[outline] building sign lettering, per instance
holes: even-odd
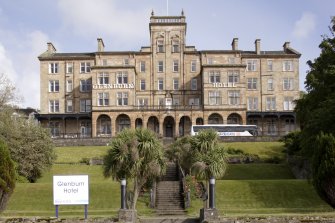
[[[234,84],[236,83],[213,83],[213,87],[220,88],[225,88],[238,87]]]
[[[93,89],[134,89],[134,84],[132,83],[130,84],[96,84],[92,85]]]

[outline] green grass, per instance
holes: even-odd
[[[260,159],[265,160],[270,159],[274,157],[279,157],[277,158],[284,159],[285,157],[284,149],[284,144],[281,142],[232,142],[228,143],[223,143],[224,147],[226,148],[230,148],[239,149],[246,153],[257,155],[258,155]]]
[[[294,179],[294,177],[291,171],[287,165],[285,164],[274,164],[262,163],[258,163],[256,164],[239,164],[229,165],[226,173],[223,179],[226,180],[256,180],[277,179]]]
[[[250,215],[275,215],[292,214],[299,215],[309,213],[326,213],[333,212],[333,209],[318,197],[312,186],[305,180],[299,180],[293,179],[291,180],[224,180],[216,181],[216,207],[219,211],[221,215],[237,215],[241,216]],[[190,215],[198,215],[199,209],[203,207],[203,202],[199,200],[192,202],[192,207],[188,210]]]
[[[106,154],[108,150],[108,146],[86,146],[88,147],[82,146],[78,146],[80,147],[58,147],[54,150],[57,155],[56,163],[76,163],[80,162],[83,158],[89,158],[102,157]]]

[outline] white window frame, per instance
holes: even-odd
[[[247,101],[248,99],[247,105],[248,105],[247,109],[250,111],[257,111],[258,109],[258,97],[248,97]]]
[[[80,73],[90,73],[91,71],[91,62],[80,62]]]
[[[73,100],[66,100],[66,112],[73,112]]]
[[[290,91],[294,90],[294,78],[283,78],[283,90],[288,91]]]
[[[59,113],[60,111],[60,107],[59,100],[49,100],[49,113]]]
[[[283,71],[288,72],[294,71],[293,70],[293,60],[284,60],[283,63]]]
[[[173,81],[173,90],[179,90],[179,79],[178,78],[174,78]]]
[[[164,72],[164,62],[162,61],[157,61],[157,72],[160,73]]]
[[[144,66],[146,65],[145,61],[140,61],[140,72],[145,72],[146,68],[145,70],[146,67]]]
[[[258,78],[247,78],[247,89],[250,90],[257,90],[258,86]]]
[[[231,90],[233,91],[228,91],[228,101],[229,105],[239,105],[240,103],[240,91],[238,90]]]
[[[80,92],[91,92],[92,88],[92,83],[91,79],[81,79],[80,82]]]
[[[239,83],[240,78],[240,74],[239,71],[234,70],[232,71],[228,71],[228,83],[230,84],[234,84]]]
[[[192,106],[196,106],[200,105],[200,99],[198,98],[189,98],[189,105]]]
[[[198,86],[197,88],[197,78],[192,78],[191,81],[191,90],[197,90]]]
[[[273,70],[273,60],[267,60],[267,71],[268,71],[272,72]]]
[[[266,110],[268,111],[272,111],[276,110],[276,97],[267,97],[266,100]]]
[[[98,76],[98,81],[97,81],[99,85],[105,85],[109,84],[109,73],[108,73],[102,72],[104,73],[99,73]]]
[[[247,71],[257,71],[257,60],[248,60],[246,61],[247,63]]]
[[[274,79],[273,78],[269,78],[267,81],[267,90],[270,91],[274,91]]]
[[[221,100],[221,92],[219,91],[209,91],[208,95],[209,99],[209,105],[221,105],[222,101]]]
[[[80,99],[80,112],[91,112],[91,108],[92,102],[90,99]]]
[[[99,92],[97,98],[97,106],[109,106],[109,93],[107,92]]]
[[[191,72],[196,72],[197,60],[191,60]]]
[[[173,60],[173,72],[179,72],[179,60]]]
[[[161,40],[157,40],[157,53],[164,53],[165,52],[164,45],[164,40],[160,39]]]
[[[209,83],[220,83],[221,77],[221,75],[220,71],[214,70],[207,72],[209,73],[208,77],[209,75]]]
[[[146,90],[146,83],[145,79],[141,79],[140,82],[140,90],[142,91]]]
[[[128,104],[128,99],[129,95],[128,92],[117,92],[116,94],[116,98],[117,106],[127,106]]]
[[[180,41],[178,40],[173,40],[172,43],[172,52],[175,53],[179,53],[180,51]]]
[[[66,79],[66,92],[68,92],[68,93],[73,91],[73,80],[72,79],[68,79],[67,81]]]
[[[293,97],[284,97],[283,106],[283,110],[286,111],[293,111],[295,106]]]
[[[159,78],[157,82],[157,89],[160,90],[164,90],[164,80],[161,78]]]
[[[49,92],[51,92],[55,93],[59,92],[60,88],[59,84],[59,80],[49,80]]]
[[[124,66],[128,66],[129,64],[129,58],[125,58],[123,61]]]
[[[59,63],[57,62],[53,62],[49,63],[49,68],[48,66],[49,74],[58,74],[59,72]]]
[[[124,71],[120,72],[117,72],[116,78],[117,78],[116,82],[118,83],[116,84],[128,84],[128,72]]]
[[[139,107],[143,107],[148,105],[148,98],[138,98],[137,103],[137,104]]]
[[[68,74],[72,74],[73,72],[73,62],[67,62],[66,65],[66,73]]]

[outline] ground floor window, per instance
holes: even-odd
[[[49,126],[52,138],[53,137],[59,137],[60,135],[60,122],[56,121],[51,121],[50,123],[49,121]]]

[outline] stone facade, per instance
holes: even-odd
[[[193,46],[186,45],[186,18],[182,12],[182,16],[151,16],[149,25],[150,37],[150,45],[143,47],[138,51],[105,51],[103,39],[98,38],[98,51],[89,53],[58,53],[52,43],[48,43],[48,50],[39,56],[40,64],[41,98],[41,111],[38,117],[42,124],[50,129],[54,137],[74,138],[81,137],[109,137],[115,135],[124,128],[147,127],[164,137],[174,137],[190,134],[191,126],[197,124],[258,124],[262,135],[282,135],[297,128],[293,101],[299,98],[299,63],[300,53],[290,47],[289,42],[285,43],[282,50],[274,51],[262,51],[260,39],[255,40],[255,51],[246,51],[238,49],[238,38],[232,40],[232,48],[228,50],[207,50],[199,51]]]

